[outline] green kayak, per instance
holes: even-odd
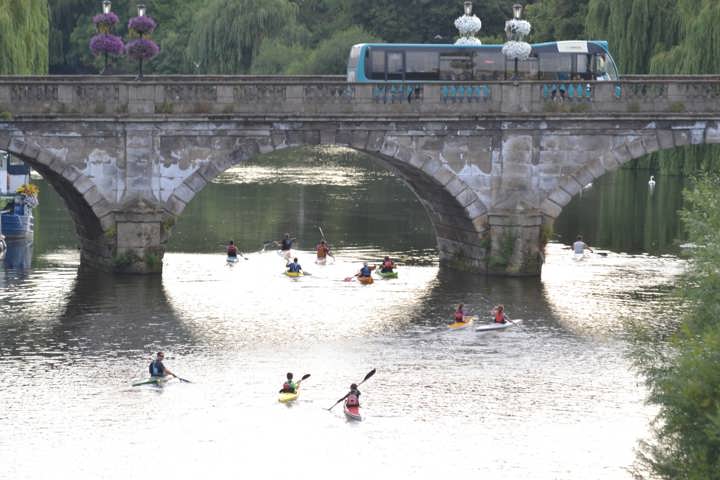
[[[375,270],[375,274],[376,273],[381,277],[385,279],[396,278],[398,278],[398,272],[396,271],[386,272],[382,272],[378,270]]]
[[[144,385],[155,385],[160,386],[164,385],[174,377],[168,376],[163,377],[150,377],[149,379],[137,382],[132,384],[133,387]]]

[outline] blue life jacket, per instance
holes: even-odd
[[[149,369],[150,375],[156,377],[160,377],[165,375],[165,368],[162,362],[158,360],[154,360],[149,366]]]
[[[361,276],[367,277],[371,276],[371,271],[369,267],[365,266],[361,268],[360,273],[361,271]]]
[[[289,264],[288,265],[288,271],[291,272],[295,273],[300,272],[301,268],[300,264],[294,262]]]
[[[292,248],[292,244],[293,240],[291,239],[283,239],[281,243],[281,250],[289,250]]]

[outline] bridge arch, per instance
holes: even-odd
[[[586,158],[567,173],[559,177],[556,184],[541,201],[541,212],[553,222],[574,196],[580,193],[585,186],[606,173],[617,169],[629,162],[653,153],[690,145],[713,144],[720,144],[720,122],[694,122],[686,125],[660,126],[653,124],[644,129],[603,137],[585,138],[575,135],[573,145],[592,145],[592,150],[567,152],[568,155],[575,154]]]
[[[105,268],[107,258],[113,254],[113,246],[106,234],[114,226],[112,216],[112,205],[104,196],[92,178],[61,157],[68,154],[65,148],[58,152],[37,146],[18,137],[13,137],[7,146],[1,148],[27,164],[36,171],[51,185],[64,201],[72,217],[81,246],[82,262],[87,265],[101,268]]]
[[[308,146],[343,146],[368,154],[403,180],[420,201],[428,215],[434,230],[441,262],[470,270],[485,268],[485,247],[482,240],[487,232],[487,208],[474,190],[441,160],[442,149],[436,148],[441,139],[429,139],[425,137],[399,136],[389,132],[370,132],[366,135],[336,136],[280,134],[271,143],[262,138],[245,138],[230,149],[198,149],[197,145],[187,144],[183,152],[176,150],[169,153],[181,163],[196,163],[192,156],[204,157],[206,161],[199,163],[196,169],[164,195],[163,208],[174,216],[180,215],[191,200],[212,180],[226,170],[262,154],[284,149]],[[424,142],[435,142],[432,152],[423,150]]]

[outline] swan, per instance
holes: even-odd
[[[655,187],[656,183],[654,178],[651,174],[650,179],[648,182],[649,188],[652,189]]]

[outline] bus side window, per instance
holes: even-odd
[[[386,62],[387,66],[387,80],[404,80],[404,52],[387,52],[387,58]]]
[[[374,80],[385,80],[385,52],[382,50],[370,50],[370,62],[366,63],[366,66],[369,66],[369,71],[366,71],[367,78]]]
[[[470,52],[440,52],[440,79],[450,81],[472,81],[473,66],[472,57]]]

